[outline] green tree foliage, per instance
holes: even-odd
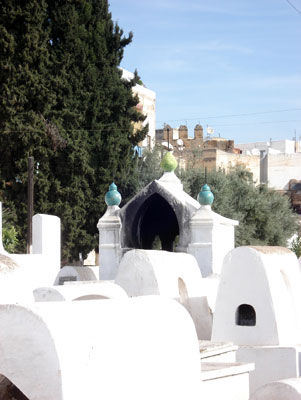
[[[0,198],[18,217],[16,226],[23,226],[26,219],[26,207],[27,159],[33,152],[38,159],[48,157],[50,152],[49,145],[49,139],[44,129],[40,115],[44,114],[48,108],[48,93],[46,73],[48,65],[47,38],[47,29],[43,15],[46,5],[44,0],[27,2],[15,1],[1,1],[0,18]]]
[[[297,258],[300,258],[301,256],[301,236],[299,233],[293,240],[290,246],[290,249],[296,254]]]
[[[16,217],[11,211],[7,209],[3,209],[2,212],[2,242],[5,250],[10,253],[14,253],[16,251],[18,243],[18,236],[17,231],[14,225],[16,218]]]
[[[138,182],[137,191],[143,188],[155,179],[159,179],[162,175],[163,171],[160,165],[163,155],[163,151],[161,147],[155,146],[152,151],[146,151],[143,153],[143,157],[140,158],[137,163],[137,170],[136,172],[137,176],[136,178]]]
[[[208,173],[207,181],[210,186],[215,198],[212,208],[216,212],[228,218],[239,220],[239,226],[235,228],[236,236],[236,246],[251,245],[257,245],[286,246],[288,240],[297,229],[295,213],[292,211],[288,197],[287,197],[269,189],[265,186],[255,186],[252,180],[252,173],[241,167],[235,168],[227,175],[220,171]],[[199,191],[205,180],[204,172],[199,169],[190,169],[182,174],[182,180],[184,187],[191,196],[196,198]]]
[[[104,196],[112,180],[129,195],[136,189],[132,178],[136,162],[132,148],[145,136],[147,128],[134,132],[133,123],[143,121],[144,117],[135,108],[139,99],[132,95],[132,87],[139,79],[137,73],[132,81],[122,80],[119,66],[125,47],[132,41],[132,33],[126,38],[118,25],[113,23],[106,0],[29,0],[25,2],[18,0],[1,1],[0,26],[0,195],[6,206],[15,208],[19,224],[22,228],[21,239],[26,235],[27,158],[32,155],[39,164],[39,170],[35,177],[35,213],[40,212],[58,215],[62,220],[63,259],[68,260],[77,259],[79,252],[85,253],[97,245],[97,220],[105,212]],[[24,239],[20,243],[24,246]]]

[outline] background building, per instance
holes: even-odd
[[[141,155],[144,148],[148,148],[150,150],[154,147],[155,143],[156,112],[155,108],[156,102],[156,93],[142,85],[136,84],[133,88],[133,93],[138,95],[139,103],[137,107],[146,117],[146,118],[142,125],[144,126],[147,124],[149,125],[149,129],[148,133],[146,137],[143,141],[139,143],[138,151]],[[134,74],[122,68],[122,79],[130,80],[134,78]],[[140,127],[138,123],[137,128]]]

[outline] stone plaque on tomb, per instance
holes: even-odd
[[[59,285],[64,285],[65,282],[77,281],[77,277],[73,276],[66,276],[64,277],[60,277],[59,280]]]

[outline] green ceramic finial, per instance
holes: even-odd
[[[105,201],[108,207],[109,206],[119,206],[119,205],[121,201],[121,194],[117,191],[117,187],[114,182],[109,186],[109,190],[106,194],[105,197]]]
[[[201,190],[198,195],[197,199],[200,204],[203,205],[209,205],[211,206],[214,200],[214,196],[209,186],[210,185],[204,184],[201,189]]]
[[[169,150],[164,156],[162,159],[161,164],[160,163],[162,170],[163,168],[164,172],[173,172],[177,167],[177,162],[175,158]]]

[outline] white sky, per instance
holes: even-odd
[[[155,91],[157,96],[156,110],[157,118],[157,127],[161,128],[165,122],[174,127],[187,124],[191,135],[194,125],[200,123],[204,128],[208,125],[213,127],[216,135],[231,139],[237,143],[262,140],[292,139],[295,134],[301,139],[301,0],[109,0],[112,16],[126,34],[131,30],[134,35],[133,41],[126,49],[121,67],[131,71],[136,69],[147,87]]]

